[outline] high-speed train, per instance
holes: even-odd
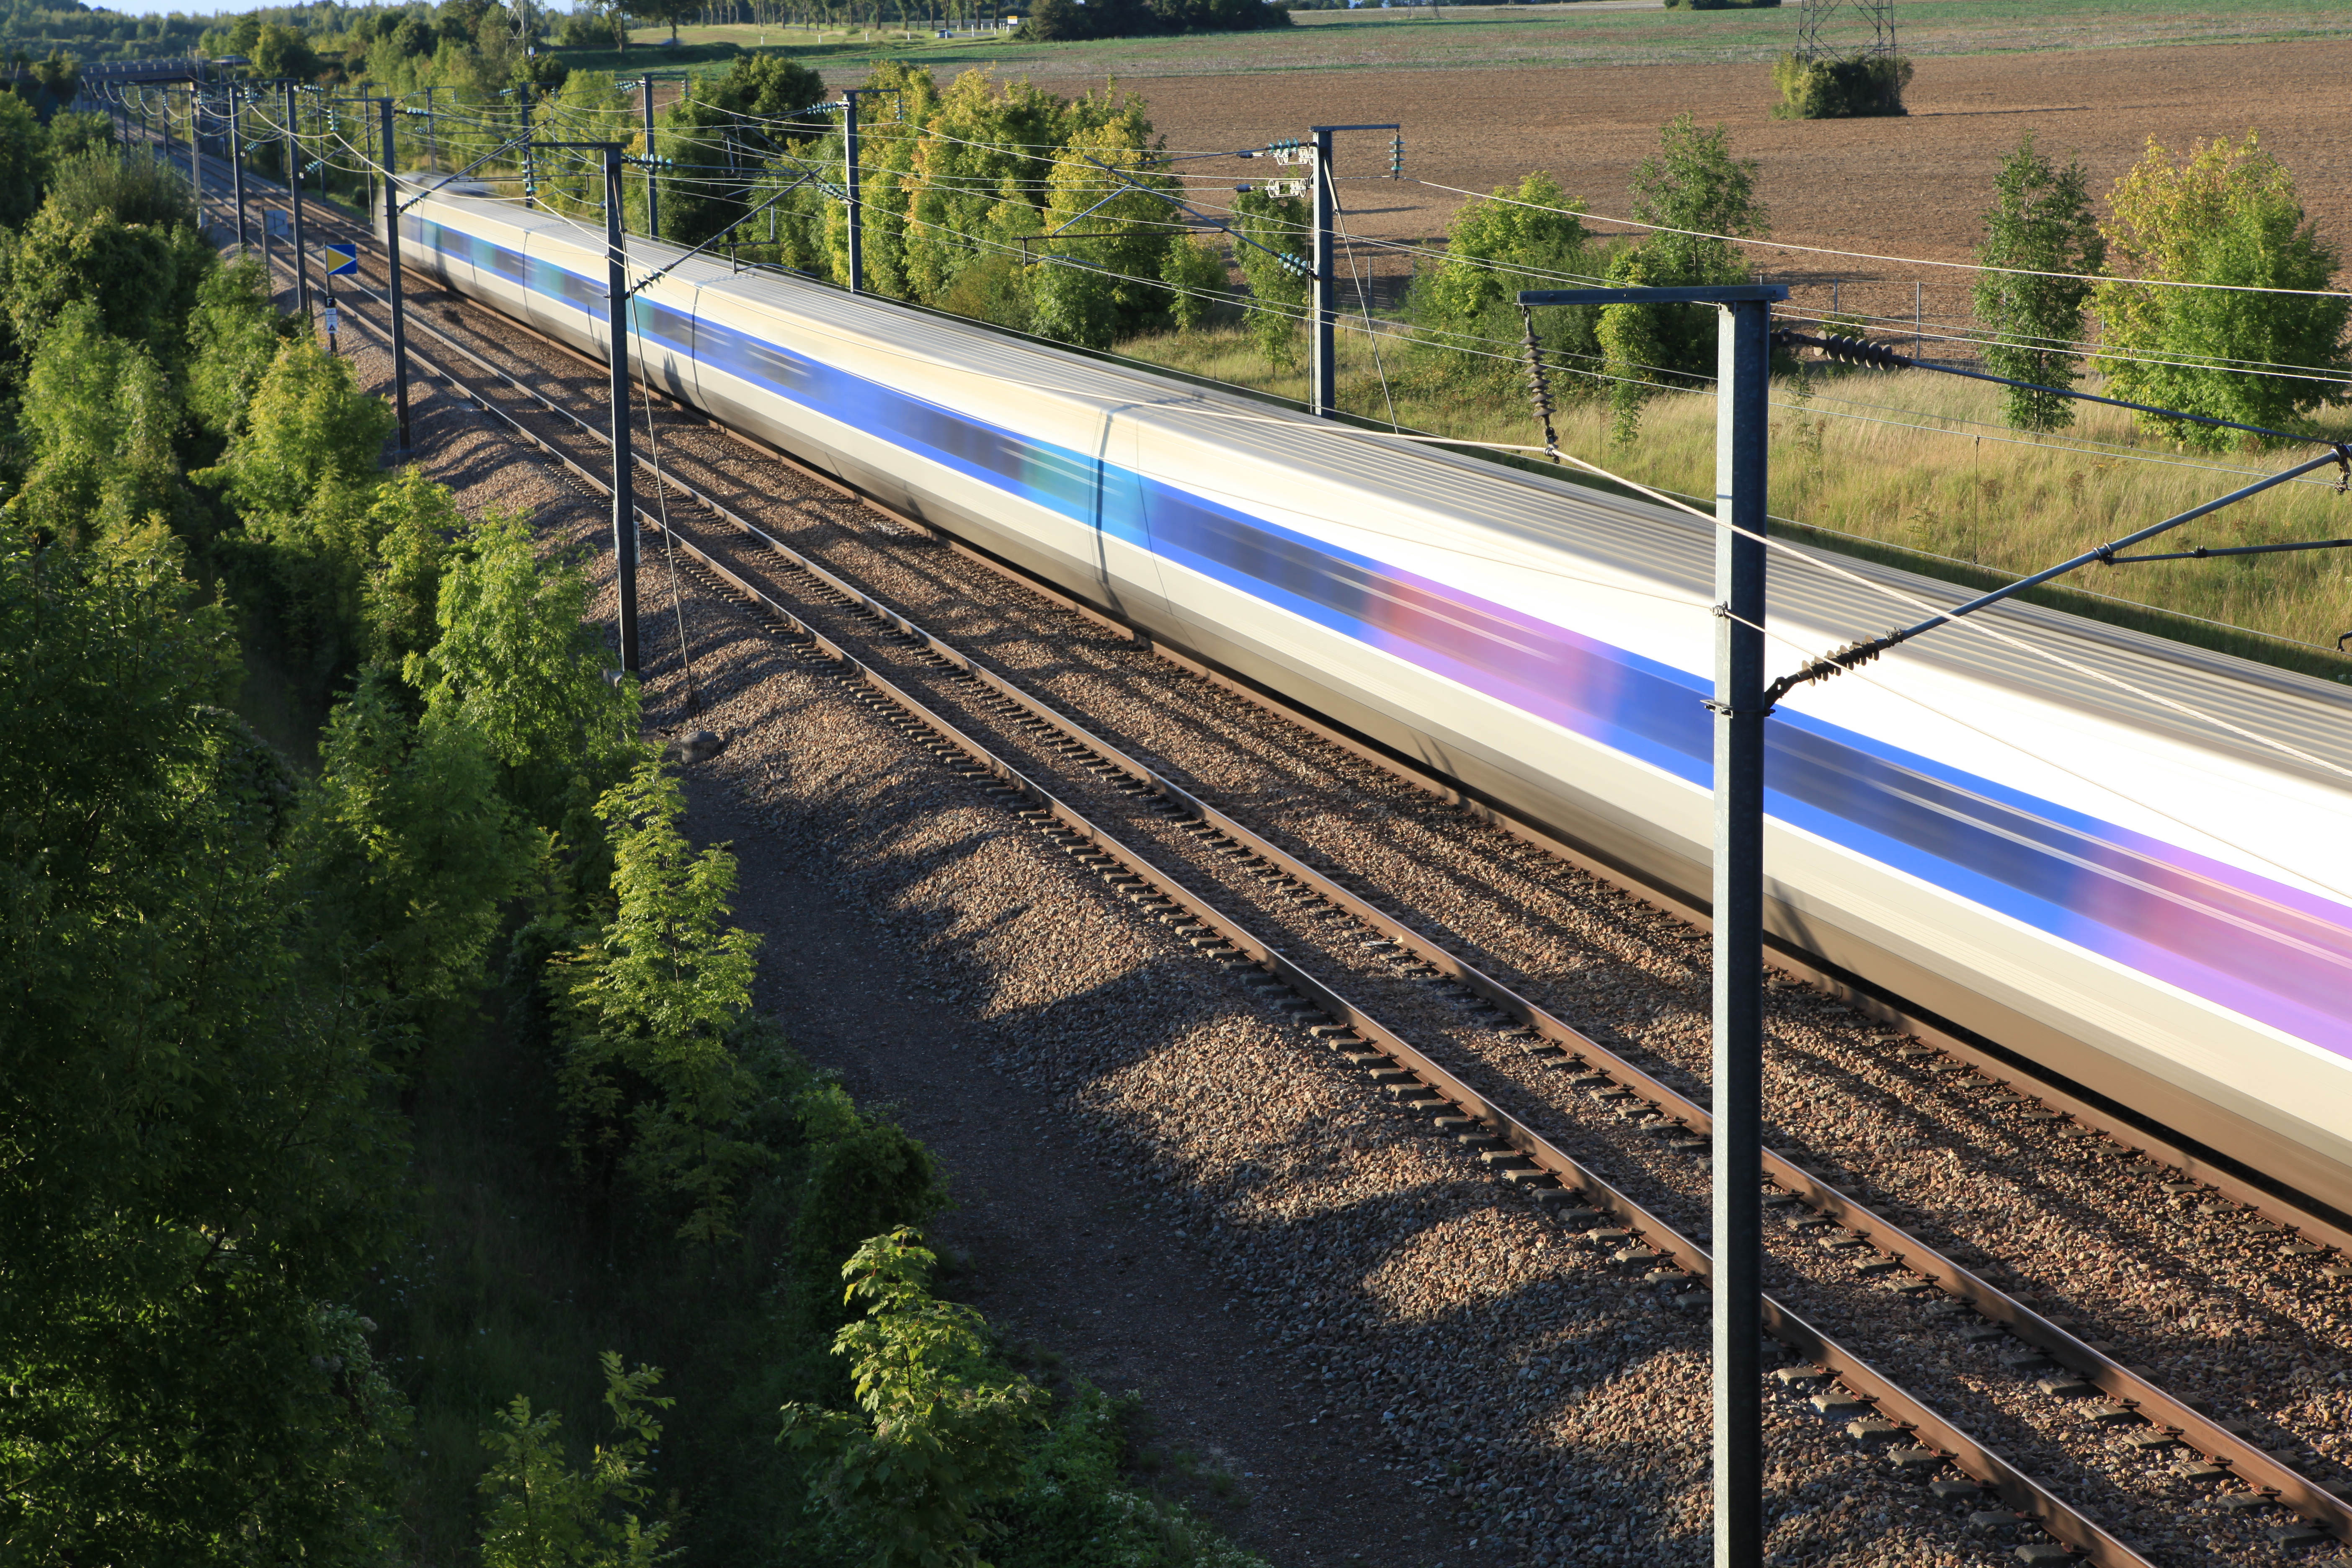
[[[644,374],[719,419],[1454,779],[1675,898],[1703,905],[1709,879],[1712,527],[1694,516],[1310,418],[869,298],[693,258],[635,296],[630,351]],[[2032,606],[2011,605],[1928,634],[1873,666],[1785,699],[1768,727],[1768,910],[1776,938],[2345,1211],[2352,1196],[2352,689]],[[440,191],[412,207],[403,238],[407,264],[589,353],[603,354],[607,323],[603,234],[557,215]],[[1776,552],[1771,557],[1772,672],[1956,602],[1949,584],[1839,556]],[[679,261],[677,248],[632,238],[632,279]]]

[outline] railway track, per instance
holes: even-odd
[[[1342,870],[1290,834],[1185,783],[1179,771],[1091,727],[1021,678],[970,654],[971,635],[938,635],[729,504],[722,438],[672,414],[662,442],[674,539],[715,586],[751,608],[938,743],[1145,909],[1303,1019],[1390,1100],[1426,1116],[1553,1215],[1669,1290],[1705,1279],[1704,1173],[1690,1162],[1708,1127],[1703,1100],[1639,1047],[1618,1049],[1501,964],[1389,909],[1413,901]],[[2216,1529],[2251,1549],[2266,1536],[2345,1535],[2352,1515],[2336,1494],[2098,1342],[1957,1260],[1807,1155],[1775,1152],[1767,1158],[1768,1199],[1797,1217],[1779,1244],[1773,1331],[1813,1364],[1783,1373],[1819,1404],[1853,1404],[1857,1436],[1901,1445],[1895,1457],[1987,1516],[2021,1510],[2058,1542],[2107,1563],[2147,1561],[2095,1521],[2140,1492],[2214,1514]],[[2076,1496],[2118,1443],[2197,1456],[2155,1485],[2146,1469],[2100,1487],[2096,1510],[2068,1502],[1881,1371],[1853,1343],[1895,1343],[1942,1312],[2042,1383],[2041,1422],[1995,1399],[1990,1424],[2054,1440]],[[445,363],[425,365],[596,488],[596,430],[547,392],[554,356],[584,363],[467,304],[463,327],[425,329]],[[2043,1085],[2017,1097],[1998,1058],[1959,1056],[1914,1029],[1876,1042],[1888,1070],[1916,1081],[1968,1079],[1976,1096],[2012,1100],[1998,1118],[2064,1120],[2076,1159],[2144,1187],[2188,1171],[2147,1167]],[[1871,1309],[1864,1333],[1832,1342],[1799,1313],[1825,1308],[1850,1321],[1857,1302]],[[1863,1260],[1836,1276],[1818,1266],[1831,1253],[1808,1230]],[[2324,1222],[2298,1215],[2309,1240],[2281,1245],[2329,1246]],[[2074,1409],[2079,1419],[2053,1435],[2048,1409]],[[2219,1488],[2221,1498],[2180,1499],[2175,1485]],[[2224,1512],[2221,1498],[2288,1505]]]

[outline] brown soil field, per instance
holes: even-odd
[[[2079,155],[2100,194],[2156,139],[2178,153],[2200,138],[2257,131],[2292,172],[2324,234],[2352,249],[2352,42],[2231,45],[1921,58],[1905,119],[1776,121],[1769,67],[1746,63],[1505,69],[1362,70],[1121,79],[1118,86],[1143,94],[1171,150],[1259,146],[1317,123],[1403,122],[1409,180],[1347,179],[1386,171],[1386,135],[1343,137],[1339,159],[1352,233],[1387,237],[1436,236],[1463,198],[1437,186],[1485,191],[1540,167],[1600,214],[1623,214],[1630,173],[1656,144],[1658,127],[1681,111],[1728,127],[1734,150],[1758,161],[1776,237],[1794,243],[1934,260],[1966,261],[2000,159],[2028,132],[2056,156]],[[1800,302],[1826,301],[1830,279],[1845,279],[1845,307],[1908,316],[1918,280],[1927,320],[1967,316],[1965,273],[1759,247],[1757,268],[1799,286]],[[1268,170],[1264,162],[1179,165],[1244,181]],[[1067,93],[1080,84],[1040,77],[1040,83]]]

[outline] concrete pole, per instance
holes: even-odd
[[[298,100],[296,84],[290,81],[285,85],[287,159],[291,213],[293,267],[296,278],[298,310],[308,318],[310,304],[303,214],[300,147],[296,133]]]
[[[236,237],[240,257],[245,253],[247,244],[247,213],[240,133],[243,100],[233,83],[229,89],[228,149],[236,213]]]
[[[1310,332],[1311,340],[1309,412],[1317,417],[1330,417],[1336,410],[1336,286],[1332,237],[1336,192],[1329,177],[1334,137],[1331,129],[1319,127],[1313,130],[1312,166],[1309,172],[1313,220],[1311,252]]]
[[[660,233],[658,219],[656,170],[654,160],[656,154],[653,78],[648,74],[641,79],[644,150],[646,165],[646,237],[657,240]]]
[[[1714,712],[1713,983],[1711,1250],[1714,1561],[1717,1568],[1754,1568],[1763,1561],[1760,1240],[1761,986],[1765,612],[1769,345],[1769,305],[1758,300],[1718,304],[1718,416],[1717,443],[1716,619]]]
[[[618,604],[617,626],[623,671],[634,673],[639,669],[636,608],[637,528],[635,518],[628,363],[628,294],[623,224],[622,144],[610,142],[604,149],[605,200],[608,258],[609,402],[613,461],[613,520]]]
[[[853,292],[863,292],[864,283],[858,112],[859,89],[845,89],[845,180],[846,201],[848,288]]]
[[[400,444],[404,457],[413,453],[407,362],[405,355],[404,309],[400,233],[402,219],[400,191],[393,174],[396,167],[394,153],[394,105],[391,97],[378,99],[381,158],[383,173],[385,240],[395,407]]]

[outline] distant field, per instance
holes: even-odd
[[[824,63],[846,68],[878,53],[911,54],[948,73],[978,64],[1035,78],[1175,76],[1279,71],[1468,68],[1763,61],[1790,46],[1797,10],[1675,11],[1601,1],[1583,5],[1447,8],[1439,21],[1423,10],[1297,12],[1297,27],[1275,32],[1057,44],[1024,44],[982,37],[866,44],[862,32],[826,29]],[[1918,57],[2343,37],[2346,12],[2338,0],[1911,0],[1897,10],[1904,49]],[[706,45],[813,47],[808,31],[732,26],[681,28],[681,42]],[[667,37],[667,29],[645,28],[633,36],[648,46]]]

